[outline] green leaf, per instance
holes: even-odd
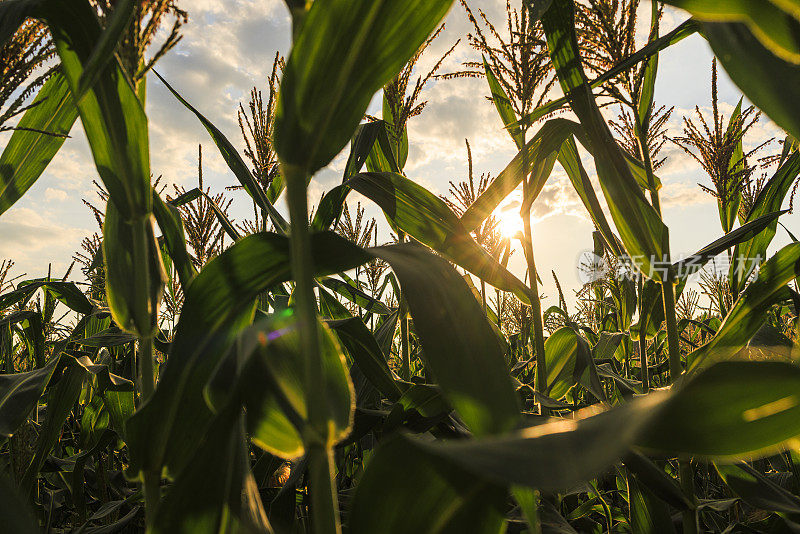
[[[665,503],[650,492],[648,488],[639,482],[636,477],[629,474],[627,478],[628,486],[628,498],[630,510],[630,517],[631,529],[634,534],[675,534],[669,507]]]
[[[655,87],[658,69],[658,52],[655,52],[645,60],[644,75],[642,81],[642,85],[640,89],[637,113],[639,120],[639,124],[643,126],[643,131],[648,131],[653,109],[655,94]],[[660,18],[661,14],[659,11],[660,5],[652,2],[651,7],[651,25],[648,45],[652,45],[659,41]]]
[[[800,44],[797,39],[797,32],[800,26],[795,4],[793,15],[781,9],[787,6],[786,1],[780,7],[770,0],[666,0],[665,3],[687,10],[698,19],[711,22],[735,22],[742,23],[758,38],[760,42],[785,61],[800,63]]]
[[[395,162],[387,132],[387,124],[382,120],[359,125],[351,143],[351,149],[345,169],[343,178],[345,182],[350,177],[360,172],[365,164],[370,171],[377,172],[399,172],[399,168]],[[314,215],[311,225],[312,229],[318,231],[329,230],[339,219],[351,187],[344,183],[333,188],[324,194]]]
[[[114,10],[105,22],[105,27],[88,60],[85,69],[80,78],[75,99],[79,100],[96,82],[110,62],[114,59],[116,50],[121,37],[128,28],[133,19],[136,6],[136,0],[121,0],[114,3]]]
[[[757,196],[746,220],[749,223],[781,210],[785,198],[800,173],[800,153],[794,151],[767,182]],[[766,256],[768,248],[777,231],[777,219],[768,225],[763,232],[757,234],[748,241],[737,246],[734,250],[730,274],[732,288],[736,294],[743,289],[748,279],[744,275],[747,270],[754,266],[753,261],[762,261]]]
[[[197,271],[186,248],[186,240],[184,228],[180,213],[173,204],[164,202],[154,189],[153,194],[153,209],[154,216],[163,235],[171,258],[177,271],[181,286],[185,290],[196,275]]]
[[[638,482],[645,486],[662,501],[679,510],[688,510],[695,506],[682,490],[675,479],[674,479],[647,457],[637,452],[633,451],[623,459],[625,466],[636,478]]]
[[[394,153],[392,144],[389,133],[393,127],[392,123],[385,120],[373,122],[367,124],[374,124],[377,130],[374,142],[369,151],[365,162],[367,169],[371,172],[389,172],[402,173],[402,168],[398,163]],[[361,171],[360,168],[354,172],[348,172],[354,168],[349,167],[345,178],[347,178]],[[407,132],[404,136],[406,155],[407,158]]]
[[[98,172],[124,220],[131,221],[147,216],[151,210],[150,169],[148,123],[141,103],[118,61],[114,59],[103,68],[91,90],[76,101]],[[73,95],[80,95],[80,80],[102,33],[98,20],[89,3],[84,0],[44,0],[42,8],[61,59],[62,70]]]
[[[16,431],[27,419],[37,405],[56,368],[59,358],[55,356],[46,366],[34,371],[23,373],[0,375],[0,436],[8,438],[13,435]]]
[[[476,243],[454,213],[448,208],[444,201],[416,183],[398,174],[388,173],[361,173],[347,181],[351,188],[378,204],[392,224],[414,238],[444,255],[479,278],[500,289],[512,292],[520,299],[529,302],[529,289]]]
[[[261,210],[267,213],[277,229],[285,233],[288,229],[288,224],[269,200],[265,191],[258,183],[239,153],[221,131],[177,92],[164,78],[154,71],[159,79],[179,101],[197,117],[206,129],[219,150],[223,158],[240,183],[257,204]]]
[[[609,248],[618,256],[622,254],[622,246],[609,224],[597,198],[593,187],[580,159],[574,138],[568,138],[561,146],[558,157],[558,161],[562,166],[570,179],[577,193]]]
[[[406,438],[398,438],[381,445],[371,460],[356,490],[349,519],[350,532],[356,534],[380,532],[385,534],[428,533],[455,533],[496,534],[501,531],[504,520],[505,490],[476,478],[456,467],[444,463]]]
[[[189,463],[195,468],[185,470],[172,486],[158,509],[153,527],[148,530],[154,533],[216,534],[222,532],[266,532],[271,531],[253,476],[250,470],[246,443],[235,407],[230,407],[217,415]]]
[[[105,260],[105,279],[106,295],[109,308],[116,324],[126,332],[144,336],[154,335],[156,326],[151,318],[158,308],[163,292],[166,275],[150,217],[132,224],[124,221],[115,204],[109,199],[103,226],[103,252]],[[135,240],[143,235],[146,240],[148,268],[150,269],[149,287],[139,287],[138,277],[133,274],[142,267],[137,262],[134,251],[136,246]],[[146,295],[145,299],[139,297]]]
[[[62,354],[59,362],[63,366],[58,373],[54,373],[57,381],[47,396],[47,409],[44,423],[39,433],[35,446],[33,458],[24,473],[20,485],[21,490],[25,496],[31,496],[37,476],[50,452],[60,439],[63,424],[72,410],[80,395],[86,372],[85,368],[73,358]]]
[[[370,154],[367,164],[369,172],[396,172],[402,174],[408,157],[409,146],[407,120],[402,132],[396,132],[398,119],[394,114],[403,112],[391,105],[384,89],[382,103],[382,115],[389,137],[386,144],[382,142],[379,147]],[[385,168],[387,164],[396,168]]]
[[[503,435],[479,439],[438,442],[416,441],[417,446],[447,462],[452,462],[482,478],[503,485],[517,484],[546,490],[560,490],[595,477],[610,466],[626,453],[657,415],[659,410],[670,397],[669,393],[655,392],[624,405],[598,414],[598,408],[591,408],[575,412],[572,419],[556,420]],[[587,443],[593,444],[589,449]]]
[[[140,408],[127,424],[128,440],[132,458],[130,474],[136,477],[141,469],[161,471],[163,465],[173,477],[181,471],[210,421],[212,414],[204,397],[204,390],[215,370],[233,345],[239,333],[252,322],[255,300],[262,291],[291,279],[291,270],[288,238],[276,234],[262,233],[245,237],[207,264],[186,290],[185,302],[172,344],[167,365],[163,368],[155,394]],[[344,239],[329,232],[311,236],[316,276],[326,276],[353,268],[370,260],[370,256]]]
[[[507,369],[502,345],[489,324],[480,304],[474,297],[462,278],[444,259],[434,255],[420,245],[408,244],[371,249],[371,252],[389,263],[400,282],[402,292],[414,320],[415,330],[421,341],[426,365],[452,405],[469,428],[477,435],[497,434],[514,428],[519,420],[518,402]]]
[[[771,451],[800,434],[800,402],[797,393],[800,382],[800,369],[792,364],[779,362],[724,362],[715,365],[689,382],[668,391],[656,391],[618,407],[599,413],[595,407],[575,412],[571,419],[553,421],[503,435],[468,440],[432,441],[414,440],[414,446],[441,459],[446,465],[456,465],[484,480],[504,485],[518,484],[548,490],[564,489],[592,478],[607,469],[632,447],[641,447],[672,455],[680,454],[705,456],[713,458],[760,454]],[[742,394],[741,385],[747,382],[747,395]]]
[[[324,278],[320,283],[346,299],[364,309],[367,314],[388,315],[394,311],[388,308],[385,304],[369,295],[362,290],[347,282],[336,278]]]
[[[548,390],[544,393],[557,400],[563,398],[574,385],[581,383],[598,399],[603,400],[605,396],[594,363],[591,349],[585,339],[581,336],[571,327],[562,327],[553,333],[545,342],[545,350]]]
[[[629,255],[640,263],[642,271],[658,281],[663,277],[651,260],[661,261],[669,251],[668,231],[658,214],[648,202],[635,178],[622,151],[616,143],[598,108],[582,67],[575,31],[574,1],[554,2],[542,18],[552,60],[564,93],[568,96],[571,108],[579,118],[589,145],[593,147],[596,167],[602,188],[621,239]]]
[[[789,210],[769,213],[744,224],[736,229],[708,245],[693,255],[674,264],[673,269],[679,279],[685,279],[699,271],[707,262],[723,252],[746,241],[752,240],[775,225],[779,217]]]
[[[796,138],[800,137],[800,114],[798,110],[800,104],[792,91],[785,88],[795,87],[800,77],[800,67],[776,56],[764,46],[745,24],[732,22],[703,23],[702,30],[714,53],[735,84],[739,87],[748,99],[779,126]],[[782,80],[781,84],[768,83],[774,79]]]
[[[15,290],[0,296],[0,311],[21,303],[25,304],[38,289],[43,289],[59,301],[74,311],[80,314],[89,314],[93,311],[94,307],[92,303],[74,283],[59,281],[41,279],[43,280],[32,280],[20,282]]]
[[[777,512],[788,515],[796,520],[800,519],[800,498],[766,478],[766,477],[742,461],[731,465],[715,464],[716,469],[720,476],[735,494],[739,495],[745,502],[757,508]]]
[[[793,243],[781,249],[768,261],[762,265],[755,280],[750,283],[735,303],[712,340],[702,347],[687,355],[687,361],[690,370],[705,366],[714,361],[729,359],[742,349],[756,333],[766,318],[766,313],[775,301],[782,296],[786,285],[800,274],[800,243]]]
[[[287,458],[294,458],[303,454],[303,441],[308,413],[304,367],[297,319],[288,311],[258,323],[244,333],[241,351],[253,354],[254,361],[246,367],[241,377],[243,393],[246,400],[248,428],[254,442],[271,453]],[[320,437],[330,448],[347,436],[352,426],[353,412],[355,406],[353,388],[339,343],[326,326],[320,324],[320,347],[324,376],[324,394],[327,423],[326,429],[327,435]],[[296,430],[292,433],[284,426],[290,422]]]
[[[678,389],[673,397],[659,413],[656,421],[638,441],[638,445],[649,449],[675,454],[695,455],[718,458],[764,455],[800,434],[800,398],[797,393],[800,382],[800,368],[788,363],[764,361],[760,362],[730,361],[715,364]]]
[[[328,164],[350,139],[375,93],[395,76],[439,23],[450,8],[453,0],[324,0],[312,4],[296,38],[284,71],[275,121],[275,148],[283,162],[299,167],[309,175]]]
[[[739,138],[737,144],[731,155],[729,163],[729,169],[733,176],[740,175],[744,172],[745,158],[745,154],[743,148],[743,138],[742,107],[743,99],[741,97],[729,120],[725,136],[729,139],[733,137]],[[741,189],[737,189],[729,193],[725,208],[724,210],[722,204],[718,198],[718,208],[720,212],[720,219],[725,233],[730,232],[736,220],[742,198],[742,194]]]
[[[4,527],[8,532],[12,532],[16,534],[38,534],[41,532],[34,514],[32,513],[26,500],[21,497],[11,481],[7,479],[5,474],[0,475],[0,502],[4,502]],[[5,2],[12,3],[7,0]]]
[[[492,100],[504,124],[512,138],[516,143],[518,150],[522,149],[524,144],[524,140],[521,129],[517,126],[513,126],[517,119],[515,112],[507,95],[484,56],[483,61],[485,75],[492,94]]]
[[[328,326],[336,333],[342,345],[348,352],[356,363],[363,374],[380,392],[390,400],[394,402],[400,398],[403,392],[397,384],[396,379],[388,365],[385,356],[373,335],[358,317],[328,322]]]
[[[72,100],[67,82],[58,71],[45,84],[39,92],[31,108],[25,112],[0,157],[0,215],[6,211],[23,196],[42,174],[63,144],[78,116],[78,111]],[[7,0],[2,5],[11,3]]]

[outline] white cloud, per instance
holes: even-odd
[[[65,270],[82,237],[91,233],[88,229],[74,227],[64,223],[47,210],[14,207],[0,217],[0,234],[3,238],[0,242],[0,258],[11,258],[16,264],[16,273],[26,273],[31,277],[46,275],[48,264],[52,263],[55,274]]]
[[[63,201],[67,200],[68,196],[64,190],[51,188],[47,188],[45,192],[45,199],[48,201]]]

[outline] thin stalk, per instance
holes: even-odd
[[[484,313],[488,315],[488,311],[486,295],[486,286],[485,282],[482,278],[481,281],[481,294],[482,302]]]
[[[665,315],[667,330],[667,337],[670,373],[670,380],[673,384],[682,372],[682,368],[678,333],[677,328],[675,304],[675,286],[671,281],[665,280],[662,284],[662,292],[664,303]]]
[[[405,301],[401,294],[400,299],[400,326],[401,336],[400,340],[401,346],[401,378],[406,381],[410,381],[411,380],[409,334],[407,315],[407,311]]]
[[[538,288],[538,280],[536,267],[532,247],[532,236],[530,220],[530,211],[523,217],[524,233],[525,241],[523,245],[530,275],[530,281],[531,315],[537,371],[536,376],[536,385],[537,391],[544,394],[546,387],[546,365],[544,347],[544,335],[541,304]],[[540,410],[544,416],[547,410],[543,405]]]
[[[328,432],[325,411],[324,385],[321,355],[319,349],[319,335],[314,282],[313,260],[308,222],[307,189],[307,172],[293,165],[283,165],[286,180],[287,198],[291,223],[290,250],[293,276],[295,281],[295,303],[301,336],[301,347],[304,359],[305,391],[309,425],[304,439],[309,459],[313,531],[319,534],[339,533],[338,508],[333,486],[330,452],[326,444]]]
[[[141,393],[142,401],[146,400],[153,394],[155,387],[152,338],[146,337],[141,337],[139,343],[139,376],[141,387]]]
[[[662,296],[664,305],[667,336],[670,376],[670,382],[674,383],[682,372],[679,338],[677,328],[675,298],[675,286],[672,281],[672,273],[670,272],[667,280],[662,282]],[[647,175],[652,206],[663,219],[658,191],[655,184],[655,179],[652,161],[647,142],[647,125],[641,127],[637,117],[637,139]],[[679,460],[679,469],[680,483],[684,492],[689,498],[694,499],[693,472],[689,459],[683,458]],[[642,328],[640,332],[640,350],[642,366],[643,388],[646,393],[649,389],[649,379],[646,359],[646,342],[645,333]],[[693,510],[687,510],[682,513],[683,525],[683,533],[688,534],[697,534],[697,528],[695,514]]]
[[[502,313],[500,301],[500,290],[496,290],[496,300],[497,320],[497,324],[498,328],[502,333]]]
[[[408,311],[407,306],[402,294],[398,295],[399,305],[399,314],[401,337],[400,336],[401,359],[401,378],[406,381],[411,381],[410,356],[410,340],[408,324]],[[405,240],[405,234],[401,232],[398,236],[398,241],[402,244]]]
[[[134,260],[137,266],[136,273],[136,282],[140,290],[140,298],[145,299],[142,308],[147,310],[149,314],[148,324],[152,324],[154,320],[154,311],[150,306],[150,275],[148,251],[148,234],[146,230],[147,219],[143,219],[141,223],[135,226],[135,233],[133,246]],[[140,390],[140,404],[148,400],[155,391],[155,379],[153,357],[152,331],[140,332],[138,355],[138,374]],[[146,522],[149,527],[153,526],[160,500],[160,473],[148,470],[143,473],[146,511]]]
[[[694,486],[694,476],[693,469],[691,465],[691,459],[687,457],[683,458],[679,458],[679,462],[680,484],[684,494],[694,501],[695,497]],[[694,510],[689,509],[682,512],[683,534],[698,534],[697,523]]]
[[[640,276],[638,283],[639,304],[640,316],[639,321],[640,329],[638,346],[639,350],[642,386],[644,393],[648,393],[650,388],[649,383],[649,364],[647,358],[647,346],[646,333],[642,323],[643,291],[643,280]]]
[[[531,315],[534,338],[534,346],[536,361],[536,388],[541,394],[545,394],[547,381],[544,342],[544,334],[541,304],[538,287],[538,278],[532,243],[532,232],[530,220],[531,204],[529,200],[531,196],[528,180],[528,152],[526,148],[527,140],[527,130],[522,133],[523,161],[523,205],[521,211],[521,216],[523,220],[523,227],[524,239],[522,244],[528,268],[531,305]],[[542,415],[547,415],[548,409],[542,405],[540,411]]]

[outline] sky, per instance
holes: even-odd
[[[253,86],[264,90],[276,51],[286,56],[290,47],[290,18],[282,0],[192,0],[182,42],[158,64],[157,70],[190,102],[220,128],[240,150],[244,146],[235,114],[240,103],[246,103]],[[66,271],[83,238],[99,230],[83,199],[97,202],[92,181],[98,178],[79,122],[50,166],[26,196],[0,218],[0,257],[15,261],[14,275],[45,276],[51,263],[54,276]],[[422,95],[428,103],[423,113],[409,123],[410,152],[405,174],[438,195],[447,193],[449,182],[467,178],[466,138],[471,145],[476,176],[487,173],[495,177],[517,153],[492,104],[484,97],[489,94],[485,79],[460,78],[432,82]],[[190,188],[197,185],[197,145],[203,144],[204,180],[217,193],[236,182],[198,120],[176,100],[154,76],[149,77],[147,111],[150,129],[152,172],[164,182]],[[579,286],[579,256],[592,247],[592,224],[564,172],[557,166],[533,208],[534,249],[547,306],[558,303],[550,271],[556,272],[570,302]],[[710,185],[700,166],[673,144],[668,142],[662,154],[668,161],[661,170],[663,215],[670,230],[672,257],[691,254],[722,235],[715,201],[696,184]],[[712,55],[706,42],[697,34],[662,52],[656,91],[656,104],[676,107],[669,124],[669,135],[680,135],[682,117],[693,114],[695,106],[710,114],[710,84]],[[461,71],[463,62],[480,58],[468,44],[465,36],[471,29],[463,8],[457,1],[445,20],[445,29],[418,64],[424,72],[460,38],[453,54],[446,61],[441,72]],[[347,154],[342,153],[313,179],[308,193],[311,204],[340,181]],[[472,9],[482,9],[498,28],[504,28],[505,0],[470,0]],[[742,95],[723,72],[720,76],[721,111],[728,117]],[[783,134],[764,117],[745,140],[746,149]],[[231,214],[237,222],[250,216],[253,207],[245,192],[226,192],[233,201]],[[665,13],[664,31],[670,30],[687,17],[678,10]],[[360,201],[386,230],[384,216],[367,200],[351,194],[352,203]],[[511,268],[520,278],[525,270],[521,250],[513,254]],[[793,214],[782,219],[790,230],[800,230],[800,216]],[[789,241],[780,229],[772,249]],[[584,162],[591,175],[591,159],[584,154]],[[781,146],[775,141],[768,150],[778,152]],[[368,112],[379,114],[375,101]],[[6,142],[8,134],[0,135],[0,147]],[[649,11],[648,0],[643,0],[643,10]]]

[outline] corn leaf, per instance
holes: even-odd
[[[716,470],[731,490],[749,504],[759,509],[777,512],[788,515],[796,520],[800,519],[800,498],[767,478],[744,462],[738,462],[734,464],[715,464]]]
[[[711,341],[687,356],[687,362],[691,370],[715,361],[728,359],[742,349],[758,330],[766,318],[766,313],[777,300],[782,300],[787,284],[800,274],[800,243],[793,243],[781,249],[768,261],[762,265],[756,277],[739,297]]]
[[[486,282],[500,289],[513,292],[521,300],[529,302],[528,288],[518,279],[502,266],[474,241],[457,217],[443,201],[418,184],[398,174],[388,173],[363,173],[353,177],[348,181],[348,185],[380,206],[391,223],[404,232],[437,251]]]
[[[140,101],[118,61],[114,60],[107,63],[98,76],[97,81],[88,92],[76,101],[98,172],[124,220],[134,220],[148,215],[151,209],[149,141],[147,120]],[[88,2],[84,0],[44,0],[42,8],[62,63],[62,70],[73,95],[80,95],[80,81],[102,32],[96,16]]]
[[[157,391],[137,412],[128,423],[128,441],[132,457],[130,473],[136,477],[141,469],[161,471],[163,465],[173,477],[182,470],[211,420],[212,415],[203,393],[216,368],[231,348],[241,331],[252,322],[255,299],[264,290],[291,279],[288,238],[276,234],[262,233],[245,237],[209,263],[186,289],[185,303],[170,350],[169,364],[162,370]],[[313,235],[312,244],[317,276],[326,276],[353,268],[369,260],[370,256],[342,238],[329,233]]]
[[[656,391],[618,407],[599,413],[595,407],[576,412],[572,419],[549,422],[504,435],[479,439],[436,442],[413,440],[414,446],[443,460],[446,465],[455,465],[489,482],[502,485],[518,484],[549,490],[562,489],[594,477],[609,467],[634,446],[671,454],[679,453],[721,458],[773,450],[800,434],[799,405],[796,401],[796,392],[800,382],[800,369],[789,363],[773,362],[723,362],[715,365],[685,384],[667,391]],[[748,395],[741,395],[741,383],[748,383]],[[585,443],[593,443],[588,450]]]
[[[159,507],[153,526],[150,530],[154,533],[215,534],[221,532],[269,532],[269,524],[252,473],[247,465],[247,448],[236,407],[230,407],[217,415],[191,460],[196,469],[187,469],[176,481]]]
[[[761,43],[746,24],[731,22],[708,22],[703,24],[702,32],[708,41],[715,55],[731,78],[750,101],[772,119],[775,123],[796,138],[800,138],[800,122],[798,110],[799,104],[793,89],[800,78],[800,67],[777,56]],[[781,84],[769,83],[775,79],[782,80]]]
[[[784,162],[770,179],[766,183],[755,199],[753,206],[746,219],[748,223],[764,217],[768,214],[780,211],[786,196],[800,173],[800,153],[794,151]],[[765,260],[769,246],[777,231],[777,219],[765,228],[763,232],[759,233],[746,242],[738,245],[734,250],[732,263],[729,275],[732,288],[735,294],[742,290],[747,281],[745,273],[751,266],[753,261]]]
[[[423,534],[468,532],[478,534],[495,534],[501,530],[504,521],[503,514],[505,491],[497,486],[478,479],[457,468],[442,464],[437,457],[428,453],[406,438],[398,438],[383,444],[375,454],[357,488],[350,515],[350,530],[353,534],[372,533],[378,531],[388,534],[403,534],[411,532]]]
[[[206,129],[219,150],[221,155],[237,179],[262,211],[268,215],[277,229],[284,232],[288,230],[288,224],[273,205],[275,198],[270,201],[266,192],[257,181],[237,150],[219,129],[179,94],[165,79],[155,72],[159,79],[179,101],[197,117]]]
[[[27,419],[29,415],[37,405],[54,372],[59,359],[55,357],[45,366],[36,370],[24,373],[8,374],[0,375],[0,437],[11,437]]]
[[[545,342],[545,350],[547,377],[547,395],[554,399],[562,399],[575,384],[583,384],[597,399],[604,400],[603,388],[593,361],[592,352],[586,340],[570,327],[562,327],[554,332]]]
[[[435,28],[450,8],[452,0],[326,0],[312,4],[297,35],[284,71],[275,121],[275,149],[283,162],[299,167],[309,175],[328,164],[350,139],[366,110],[374,94],[396,74]]]
[[[418,245],[408,244],[371,249],[371,252],[389,263],[398,278],[423,348],[423,359],[447,398],[469,428],[477,435],[494,434],[510,430],[516,426],[519,416],[517,399],[505,364],[503,348],[487,320],[480,304],[474,297],[459,274],[444,260]],[[456,330],[449,325],[459,324]]]
[[[661,261],[669,251],[668,231],[656,212],[646,199],[629,166],[625,157],[615,141],[596,104],[581,64],[575,32],[574,2],[554,2],[542,18],[552,60],[557,72],[563,91],[568,97],[570,105],[580,120],[590,146],[594,148],[595,163],[602,188],[621,239],[629,255],[637,260],[646,274],[657,280],[663,277],[651,260]]]
[[[154,334],[155,326],[151,320],[151,315],[157,309],[163,293],[166,276],[152,222],[150,218],[132,223],[125,222],[116,205],[109,199],[103,227],[103,253],[105,260],[105,279],[108,305],[115,322],[125,331],[133,334],[150,336]],[[143,266],[137,265],[134,253],[136,240],[142,233],[145,237],[148,251],[149,287],[140,287],[133,273]],[[144,294],[146,298],[140,298]]]
[[[336,333],[342,345],[349,353],[364,375],[381,393],[395,403],[403,393],[386,361],[386,357],[376,339],[359,318],[350,318],[328,322],[328,326]]]
[[[0,157],[0,214],[6,211],[28,191],[38,179],[55,156],[63,144],[78,116],[78,111],[72,100],[67,82],[60,73],[55,73],[45,84],[39,92],[31,108],[25,112]],[[2,5],[10,3],[6,0]]]
[[[800,44],[797,40],[797,32],[800,27],[799,18],[795,4],[793,13],[785,11],[788,3],[784,0],[782,7],[771,0],[666,0],[665,3],[687,10],[697,19],[710,22],[731,22],[744,23],[760,42],[782,59],[796,64],[800,62]]]

